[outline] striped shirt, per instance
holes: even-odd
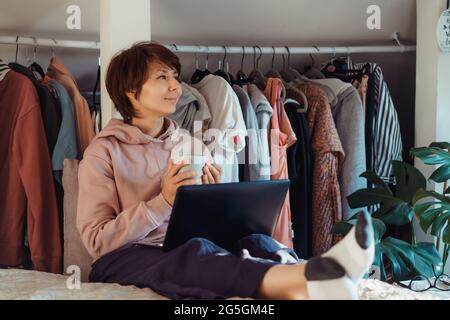
[[[0,81],[4,78],[10,69],[7,65],[2,62],[2,60],[0,60]]]
[[[391,161],[396,160],[402,161],[402,141],[398,116],[395,108],[387,85],[384,79],[380,66],[375,63],[370,63],[370,76],[372,80],[373,91],[372,106],[366,106],[373,108],[373,117],[371,123],[371,127],[372,135],[370,153],[366,155],[371,159],[367,170],[373,171],[385,182],[391,184],[395,183]],[[353,69],[362,69],[367,63],[356,64]],[[370,103],[369,96],[367,103]]]

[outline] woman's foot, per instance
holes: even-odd
[[[305,277],[307,280],[307,288],[309,299],[318,300],[354,300],[358,298],[356,284],[347,276],[346,272],[340,264],[331,258],[321,257],[311,258],[305,266]]]
[[[311,299],[357,299],[357,291],[356,287],[359,281],[372,264],[374,257],[374,240],[371,216],[367,213],[363,212],[358,215],[356,224],[344,238],[327,252],[319,257],[310,259],[305,266],[305,276],[307,283],[308,293]]]

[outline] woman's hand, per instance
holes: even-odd
[[[161,193],[165,200],[172,206],[173,206],[177,189],[181,186],[188,185],[192,185],[196,183],[196,172],[191,170],[180,173],[179,174],[179,170],[190,163],[187,161],[183,161],[177,164],[175,164],[170,158],[168,169],[163,181],[162,189]]]
[[[203,168],[202,183],[205,184],[211,184],[220,183],[221,180],[222,168],[220,165],[214,164],[206,164]]]

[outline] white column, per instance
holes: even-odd
[[[111,118],[120,116],[115,110],[110,99],[105,86],[105,77],[108,65],[113,55],[120,50],[128,47],[138,41],[147,41],[151,40],[151,19],[150,10],[151,0],[134,0],[130,1],[118,0],[100,0],[100,42],[101,46],[100,50],[101,62],[101,86],[102,126],[104,127]]]
[[[450,53],[444,53],[439,49],[436,36],[437,23],[442,12],[446,9],[447,0],[417,0],[417,67],[416,90],[416,106],[415,112],[416,122],[415,127],[416,129],[415,146],[428,146],[431,142],[438,141],[450,141]],[[433,237],[424,234],[416,222],[415,228],[415,232],[419,241],[433,241]],[[419,159],[415,164],[428,178],[435,169],[430,166],[424,166]],[[438,186],[430,184],[430,188],[437,190]],[[450,263],[447,263],[447,270],[450,270]]]

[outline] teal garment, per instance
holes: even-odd
[[[61,183],[61,176],[60,172],[62,172],[64,159],[81,159],[81,156],[76,127],[76,117],[73,103],[66,89],[59,83],[55,80],[50,80],[48,84],[49,89],[52,91],[61,109],[62,120],[55,147],[52,156],[52,167],[55,174],[55,179]]]

